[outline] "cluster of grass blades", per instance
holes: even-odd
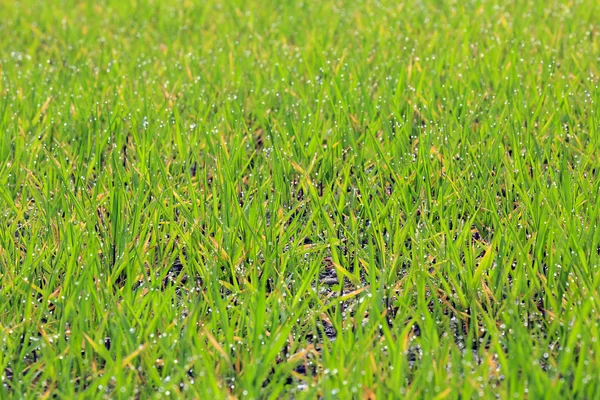
[[[181,1],[0,1],[0,397],[47,398],[151,398],[473,398],[596,398],[599,394],[600,343],[599,339],[600,187],[600,4],[594,0],[470,1],[445,2],[233,0]]]

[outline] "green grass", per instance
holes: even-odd
[[[600,292],[600,89],[600,4],[596,1],[345,1],[233,0],[211,1],[0,1],[0,397],[113,398],[185,397],[190,398],[475,398],[600,398]]]

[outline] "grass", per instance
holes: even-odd
[[[212,398],[506,398],[599,398],[600,196],[600,3],[593,0],[424,2],[360,1],[76,1],[0,0],[0,398],[138,398],[161,397]]]

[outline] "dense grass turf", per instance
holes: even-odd
[[[423,397],[428,398],[599,397],[600,195],[600,3],[594,0],[562,1],[279,1],[25,1],[0,1],[0,396],[114,397],[276,398]]]

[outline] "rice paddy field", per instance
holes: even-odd
[[[600,398],[600,200],[600,3],[594,0],[490,0],[446,1],[330,0],[82,1],[0,0],[0,399],[12,398],[369,399],[405,398],[442,399],[498,398],[505,399]]]

